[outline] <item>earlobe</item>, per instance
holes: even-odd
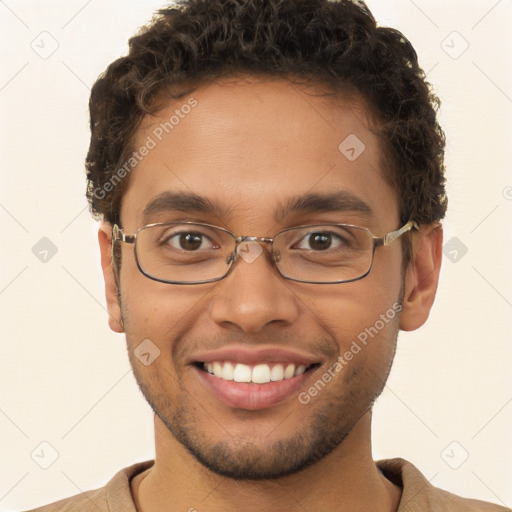
[[[435,298],[438,283],[441,264],[443,235],[442,226],[438,223],[421,226],[421,230],[413,235],[413,256],[405,275],[405,280],[403,306],[400,322],[400,330],[411,331],[419,328],[426,322]]]
[[[111,254],[112,226],[106,222],[102,222],[98,232],[98,238],[101,255],[101,264],[104,278],[106,299],[109,318],[109,326],[114,332],[123,333],[124,329],[118,295],[117,285],[112,264]]]

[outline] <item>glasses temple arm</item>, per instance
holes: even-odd
[[[382,245],[387,245],[391,243],[409,230],[414,229],[419,230],[418,224],[414,221],[411,220],[401,228],[395,231],[389,233],[385,235],[379,240],[382,240]]]

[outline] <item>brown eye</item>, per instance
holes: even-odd
[[[210,249],[219,247],[210,241],[209,237],[202,233],[196,232],[176,232],[164,239],[162,245],[166,245],[173,249],[188,252],[193,252],[199,250]]]
[[[332,236],[324,233],[314,233],[310,235],[308,240],[310,248],[314,250],[319,250],[319,251],[328,249],[332,244]]]
[[[334,249],[337,250],[342,248],[347,245],[347,242],[340,234],[329,231],[320,231],[316,232],[312,232],[308,233],[298,242],[296,247],[299,249],[319,252],[326,251],[330,249]]]
[[[197,234],[191,233],[186,234],[181,234],[179,237],[179,245],[181,249],[193,251],[199,249],[202,243],[202,236]]]

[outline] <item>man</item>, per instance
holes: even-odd
[[[436,120],[437,99],[429,88],[411,45],[398,31],[378,27],[363,2],[315,0],[192,0],[160,12],[151,25],[130,41],[130,54],[112,63],[91,92],[91,145],[87,156],[88,194],[92,212],[101,220],[99,239],[111,329],[126,335],[130,359],[138,384],[155,413],[156,459],[122,470],[105,487],[38,509],[42,511],[268,511],[377,511],[506,510],[499,506],[461,498],[433,487],[411,463],[398,459],[374,462],[371,453],[371,407],[384,387],[394,356],[398,330],[415,330],[425,323],[435,296],[441,262],[442,220],[446,210],[444,179],[444,135]]]

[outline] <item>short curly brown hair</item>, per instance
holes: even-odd
[[[362,0],[185,0],[157,12],[151,23],[129,40],[129,54],[113,62],[94,84],[90,99],[91,142],[86,160],[88,201],[94,217],[119,224],[120,203],[130,174],[119,180],[119,171],[133,153],[132,139],[144,116],[155,109],[155,99],[161,92],[169,92],[169,98],[178,98],[207,82],[226,76],[241,74],[299,79],[323,85],[333,91],[356,90],[376,114],[387,177],[397,192],[401,223],[413,219],[419,224],[431,223],[444,218],[446,207],[444,164],[445,136],[437,121],[439,102],[418,63],[416,52],[409,41],[397,30],[379,26]]]

